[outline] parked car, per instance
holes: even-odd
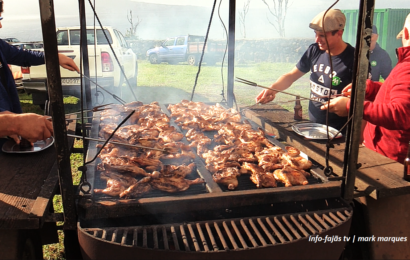
[[[10,44],[13,43],[17,43],[21,41],[16,38],[10,37],[7,38],[2,38],[4,41]]]
[[[201,55],[205,38],[204,36],[186,35],[167,38],[161,45],[155,48],[148,50],[146,54],[151,64],[157,64],[163,62],[167,62],[173,64],[187,61],[191,65],[198,65]],[[208,65],[214,65],[220,56],[221,58],[225,48],[224,44],[208,41],[206,45],[205,51],[204,60]]]
[[[97,80],[99,85],[110,90],[115,92],[115,88],[121,87],[125,80],[122,72],[108,43],[110,43],[131,85],[136,87],[137,83],[138,67],[137,56],[128,45],[123,36],[118,30],[107,26],[104,30],[108,40],[106,38],[102,29],[87,28],[87,39],[88,47],[90,76],[93,81]],[[26,67],[22,67],[24,88],[27,93],[32,94],[33,103],[42,106],[48,98],[48,94],[46,89],[47,79],[45,64],[40,66]],[[61,27],[57,28],[57,38],[58,52],[66,55],[74,60],[78,67],[80,67],[80,27]],[[61,82],[64,95],[69,95],[80,96],[80,75],[76,72],[61,69]],[[97,45],[96,54],[95,56],[94,46],[95,40]]]
[[[42,49],[43,47],[43,43],[41,42],[20,42],[16,43],[12,43],[10,44],[20,49]]]

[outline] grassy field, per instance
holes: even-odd
[[[185,64],[171,65],[165,63],[156,65],[153,65],[146,61],[140,61],[139,65],[138,88],[131,90],[125,85],[115,93],[127,102],[135,101],[132,91],[133,91],[138,100],[148,103],[154,101],[158,101],[162,103],[175,103],[185,99],[191,99],[192,90],[195,83],[195,78],[198,71],[198,67]],[[221,102],[223,100],[222,91],[226,99],[226,84],[222,84],[221,66],[202,66],[198,79],[194,96],[193,101]],[[256,64],[239,65],[235,67],[235,76],[254,81],[261,85],[268,86],[284,73],[290,71],[294,66],[294,64],[286,63],[260,63]],[[262,89],[249,86],[236,82],[234,86],[235,97],[239,107],[249,106],[255,103],[254,99]],[[64,247],[63,242],[64,236],[62,232],[59,232],[60,243],[47,245],[43,249],[44,259],[64,259]],[[291,87],[287,91],[305,97],[309,97],[309,80],[307,76],[304,76]],[[24,112],[31,112],[41,114],[45,113],[39,107],[32,104],[31,97],[25,94],[20,94],[20,99]],[[81,173],[77,169],[82,163],[82,156],[74,153],[71,157],[73,180],[74,184],[79,184]],[[79,110],[79,99],[72,97],[65,97],[64,100],[66,113],[74,112]],[[293,101],[288,103],[281,103],[279,104],[289,110],[293,110],[294,102],[294,97],[283,94],[278,94],[274,102]],[[62,199],[60,195],[56,195],[54,199],[54,207],[56,212],[62,212]],[[302,101],[305,116],[307,113],[308,101]],[[75,147],[82,147],[82,141],[75,141]],[[223,77],[226,83],[227,69],[225,66]],[[106,101],[110,99],[107,96]],[[61,225],[64,223],[57,223]]]

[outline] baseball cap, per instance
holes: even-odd
[[[378,34],[378,31],[376,26],[374,24],[372,27],[372,34]]]
[[[404,23],[404,27],[406,27],[410,30],[410,14],[408,14]],[[399,34],[395,37],[398,39],[400,39],[404,36],[403,35],[404,28],[398,33]]]
[[[324,19],[325,27],[325,31],[327,32],[344,29],[346,21],[346,18],[344,14],[338,9],[330,9],[326,14],[325,21]],[[323,22],[323,15],[324,15],[326,11],[324,11],[320,13],[315,17],[314,17],[309,26],[312,29],[318,31],[323,31],[322,20]]]

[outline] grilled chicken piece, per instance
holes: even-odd
[[[265,172],[262,168],[255,164],[245,162],[242,166],[243,168],[252,172],[251,177],[252,182],[256,184],[257,188],[264,187],[277,187],[277,184],[275,179],[272,173],[268,172]]]
[[[307,179],[306,178],[302,172],[296,169],[294,169],[288,166],[286,166],[282,169],[275,170],[274,175],[276,179],[284,183],[286,188],[295,185],[307,185],[308,183]]]
[[[192,163],[188,165],[181,165],[177,166],[173,165],[165,165],[163,170],[161,171],[164,175],[168,176],[169,175],[173,175],[177,177],[185,178],[188,175],[192,173],[196,166],[195,163]]]
[[[167,143],[162,147],[168,149],[169,153],[170,154],[163,154],[160,159],[177,159],[188,160],[195,159],[196,155],[194,154],[189,146],[181,142],[175,142],[171,143]]]
[[[281,163],[281,157],[270,154],[260,153],[256,155],[258,159],[259,163],[258,165],[264,169],[266,171],[270,172],[276,169],[279,169],[283,167],[283,166]]]
[[[191,185],[203,183],[205,182],[203,179],[199,178],[192,180],[184,179],[177,175],[171,175],[167,176],[162,173],[156,171],[152,173],[152,175],[151,186],[156,189],[172,193],[177,192],[179,192],[187,190],[190,186]]]
[[[151,177],[145,177],[136,183],[132,185],[127,189],[120,193],[120,198],[125,198],[123,197],[130,198],[140,197],[142,196],[149,192],[153,189],[150,183],[151,179]]]
[[[296,148],[288,146],[287,146],[285,147],[288,152],[289,153],[284,153],[282,156],[283,162],[282,160],[282,164],[286,165],[290,165],[293,168],[301,170],[306,170],[312,167],[312,163],[311,161],[300,156],[300,151]]]
[[[211,173],[215,173],[221,171],[226,168],[232,167],[239,168],[240,166],[241,165],[237,162],[231,161],[233,162],[225,162],[221,163],[213,162],[206,165],[206,167]]]
[[[235,167],[227,167],[222,170],[213,174],[213,180],[217,183],[227,186],[228,190],[233,190],[238,186],[238,182],[237,178],[240,174],[237,168]]]
[[[100,176],[101,179],[103,179],[107,180],[107,188],[105,189],[94,189],[94,193],[98,194],[101,193],[106,194],[110,196],[117,196],[121,194],[123,192],[130,186],[138,182],[137,181],[136,179],[131,177],[128,175],[123,175],[112,172],[102,172]]]

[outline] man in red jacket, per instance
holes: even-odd
[[[407,152],[410,139],[410,13],[405,20],[403,29],[396,37],[402,40],[403,47],[397,49],[398,63],[384,83],[367,81],[363,118],[368,122],[364,130],[363,136],[365,146],[373,150],[398,162],[403,163]],[[350,99],[346,97],[339,97],[332,100],[329,105],[329,111],[337,114],[340,116],[346,116],[350,107]],[[321,107],[322,110],[327,109],[327,104]],[[350,87],[348,85],[344,91],[347,92]]]

